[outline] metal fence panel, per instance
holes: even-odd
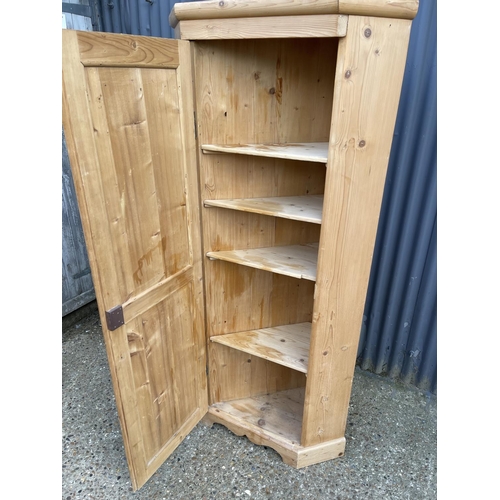
[[[437,158],[437,81],[436,73],[437,20],[435,0],[421,0],[418,13],[413,23],[406,69],[389,165],[365,310],[364,320],[358,353],[358,362],[362,368],[403,380],[430,392],[436,392],[437,386],[436,326],[437,304],[436,234],[437,226],[437,203],[436,180]]]
[[[101,0],[101,6],[103,27],[103,31],[148,36],[175,38],[174,30],[170,27],[169,20],[169,14],[175,3],[180,3],[179,1],[171,0]]]

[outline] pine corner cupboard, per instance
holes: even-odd
[[[344,433],[374,243],[405,64],[411,25],[419,4],[414,0],[213,0],[175,5],[169,18],[180,40],[95,32],[63,31],[63,122],[106,345],[114,391],[133,488],[140,488],[202,418],[276,450],[287,464],[300,468],[344,455]]]

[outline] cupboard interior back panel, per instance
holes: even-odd
[[[201,144],[275,143],[320,142],[329,140],[330,122],[333,97],[333,86],[338,40],[333,38],[318,39],[236,40],[222,40],[198,42],[195,47],[194,67],[197,84],[198,131]]]
[[[197,43],[193,50],[195,78],[199,83],[196,92],[197,131],[199,144],[227,145],[232,144],[325,142],[329,140],[334,78],[338,40],[334,39],[287,40],[259,40],[209,41]],[[313,304],[314,282],[205,258],[205,274],[207,337],[281,325],[311,321]],[[262,197],[321,195],[324,191],[326,164],[312,162],[221,153],[200,153],[200,181],[202,201]],[[204,254],[218,251],[313,243],[319,242],[321,225],[217,207],[204,207],[202,213]],[[271,391],[304,387],[305,375],[290,369],[209,341],[211,402],[257,395]]]

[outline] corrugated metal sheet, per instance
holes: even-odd
[[[436,254],[436,220],[437,216],[436,169],[437,130],[436,103],[436,33],[437,17],[435,0],[420,0],[419,12],[413,23],[406,69],[387,178],[358,353],[358,364],[364,369],[399,379],[434,393],[437,387],[436,320],[437,313]],[[175,37],[167,19],[175,0],[101,0],[103,31],[166,37]]]
[[[178,1],[172,0],[101,0],[101,7],[103,27],[103,31],[138,35],[174,38],[174,31],[170,26],[168,18],[173,5],[183,0]]]
[[[387,177],[366,304],[364,321],[358,353],[358,363],[362,368],[402,380],[435,393],[437,384],[437,361],[436,334],[437,301],[436,236],[437,212],[436,176],[437,160],[437,83],[436,71],[437,21],[435,0],[421,0],[418,14],[413,23],[406,69]]]

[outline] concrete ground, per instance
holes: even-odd
[[[99,317],[95,309],[90,308],[87,315],[77,318],[73,325],[67,320],[63,322],[62,349],[62,499],[183,499],[190,500],[238,498],[247,499],[385,499],[437,499],[437,472],[436,397],[420,391],[358,369],[355,373],[346,436],[346,452],[344,457],[298,470],[285,465],[274,450],[252,444],[247,438],[236,436],[222,426],[214,425],[211,429],[200,423],[138,493],[132,491],[118,419]]]

